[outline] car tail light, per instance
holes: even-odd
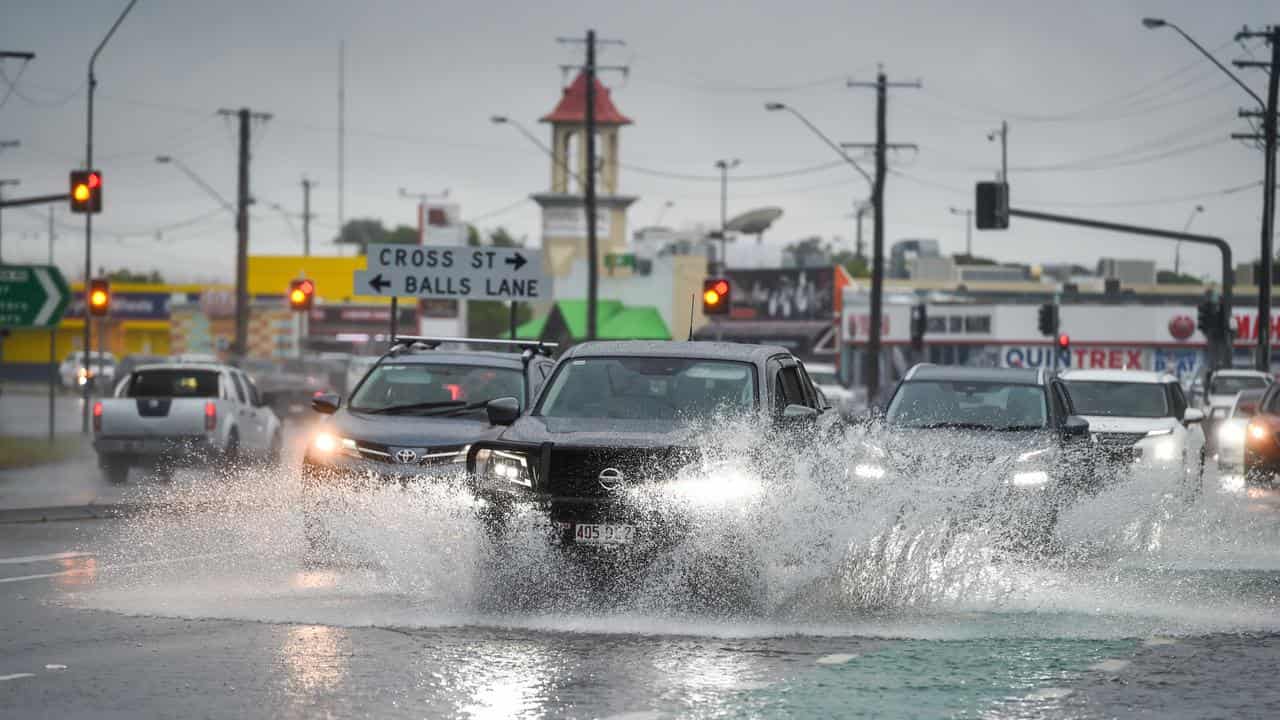
[[[103,403],[100,401],[96,401],[93,406],[92,410],[93,422],[93,430],[97,432],[101,431],[102,427]]]
[[[212,401],[207,401],[204,408],[205,426],[205,431],[212,431],[216,429],[217,423],[217,409],[216,404]]]

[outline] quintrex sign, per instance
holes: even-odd
[[[356,271],[354,275],[355,294],[364,296],[405,297],[475,300],[502,300],[523,301],[551,298],[551,281],[544,271],[541,251],[504,247],[418,246],[412,245],[375,244],[369,246],[367,254],[368,269]]]

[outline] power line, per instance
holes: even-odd
[[[468,219],[462,220],[463,224],[474,224],[492,217],[499,216],[523,206],[532,201],[530,198],[526,197],[515,202],[497,209],[485,212]]]
[[[812,166],[761,174],[734,176],[734,183],[780,179],[816,173],[846,166],[843,161],[834,161]],[[619,167],[639,174],[677,180],[700,182],[720,182],[720,175],[712,175],[694,174],[660,170],[627,164],[621,162]]]

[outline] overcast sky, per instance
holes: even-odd
[[[1229,238],[1240,261],[1258,257],[1262,153],[1227,137],[1250,128],[1234,114],[1249,98],[1172,31],[1146,31],[1139,19],[1151,14],[1175,21],[1223,60],[1269,53],[1258,41],[1246,47],[1230,42],[1239,27],[1280,20],[1274,2],[951,2],[765,0],[529,2],[141,0],[99,59],[95,163],[106,176],[106,211],[96,220],[95,265],[162,270],[170,279],[232,278],[234,237],[231,215],[174,167],[154,163],[157,153],[178,156],[228,199],[235,199],[235,127],[215,111],[246,106],[274,117],[255,131],[251,189],[257,198],[251,240],[252,253],[299,252],[301,237],[270,204],[301,213],[301,177],[313,179],[313,246],[330,254],[337,223],[337,88],[339,43],[347,43],[347,215],[413,225],[415,205],[396,191],[451,192],[466,218],[539,241],[540,214],[527,195],[549,188],[549,160],[512,128],[490,125],[490,115],[508,114],[545,138],[550,130],[536,121],[556,104],[564,78],[557,65],[581,61],[580,49],[558,46],[555,38],[594,29],[627,45],[602,49],[600,63],[629,65],[630,75],[604,74],[619,108],[636,122],[622,133],[622,192],[640,197],[629,213],[629,229],[651,224],[670,200],[663,224],[717,223],[719,194],[713,162],[740,157],[742,177],[823,166],[834,154],[793,117],[763,111],[765,100],[787,101],[838,141],[873,140],[875,91],[846,88],[846,79],[871,80],[880,62],[893,80],[921,80],[924,88],[893,90],[889,108],[889,140],[918,143],[919,153],[894,153],[887,189],[886,239],[937,238],[947,253],[964,251],[964,221],[948,208],[969,206],[974,180],[992,178],[1000,153],[986,133],[1008,119],[1013,205],[1181,229],[1196,203],[1206,207],[1191,229]],[[65,192],[67,171],[84,162],[86,68],[89,56],[125,0],[7,0],[0,9],[0,50],[35,51],[34,62],[4,61],[2,70],[18,87],[0,107],[0,140],[19,139],[20,148],[0,150],[0,177],[22,180],[8,195]],[[811,235],[851,240],[853,202],[868,195],[867,183],[845,166],[806,174],[730,182],[730,212],[777,204],[786,212],[765,240],[779,244]],[[1171,267],[1174,248],[1163,242],[1016,221],[1007,233],[975,233],[974,253],[1027,262],[1074,261],[1092,266],[1100,255],[1154,258]],[[12,209],[3,213],[4,260],[30,262],[46,258],[45,209]],[[57,207],[56,260],[72,276],[83,272],[82,220]],[[1219,261],[1210,249],[1185,249],[1184,268],[1216,276]],[[1265,75],[1256,69],[1241,74],[1263,96]]]

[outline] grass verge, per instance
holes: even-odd
[[[77,433],[55,435],[51,442],[45,436],[38,437],[0,436],[0,470],[29,467],[69,460],[81,454],[84,444],[82,436]]]

